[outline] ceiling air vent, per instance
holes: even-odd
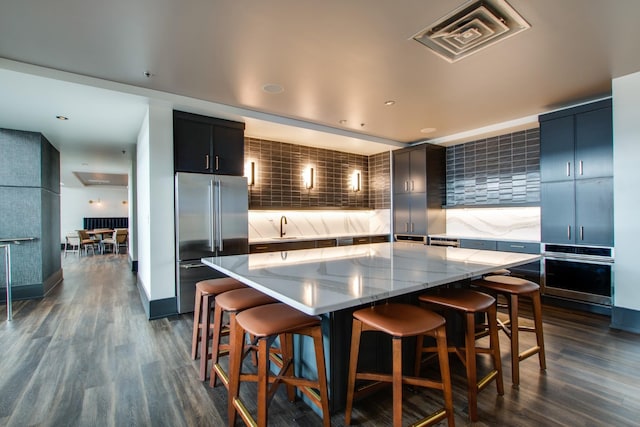
[[[531,27],[505,0],[480,0],[469,4],[465,4],[412,37],[415,40],[421,43],[440,56],[452,63]]]

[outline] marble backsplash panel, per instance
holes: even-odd
[[[390,220],[391,214],[389,209],[381,209],[379,210],[256,210],[249,210],[249,241],[274,238],[279,237],[280,229],[280,220],[282,216],[286,217],[287,223],[284,227],[287,236],[301,238],[314,238],[363,235],[390,234]]]
[[[448,209],[446,213],[447,217],[447,236],[492,239],[540,241],[540,207],[513,207],[511,208],[482,208]]]

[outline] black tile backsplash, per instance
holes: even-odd
[[[249,209],[291,208],[364,208],[375,209],[390,208],[390,152],[367,156],[253,138],[245,138],[245,162],[255,162],[256,173],[255,184],[249,188]],[[303,169],[310,166],[315,170],[314,187],[310,189],[305,188],[302,178]],[[361,171],[361,191],[355,192],[350,188],[351,176],[355,170]]]
[[[447,206],[476,205],[506,205],[522,203],[532,204],[539,203],[540,197],[539,136],[539,128],[526,130],[474,141],[468,143],[447,147],[446,156],[447,196]]]

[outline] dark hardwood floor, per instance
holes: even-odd
[[[0,308],[0,426],[226,426],[226,390],[220,386],[214,389],[199,381],[197,362],[190,359],[191,315],[148,321],[141,306],[134,276],[129,270],[126,255],[97,255],[80,258],[70,256],[63,261],[65,280],[46,299],[14,302],[14,322],[6,322],[5,305]],[[493,385],[479,394],[479,426],[637,426],[640,418],[640,336],[608,329],[609,318],[545,306],[544,318],[548,370],[540,373],[536,356],[521,363],[521,387],[511,388],[508,340],[501,334],[505,389],[505,396],[497,396]],[[270,406],[270,422],[276,426],[303,425],[307,427],[321,425],[320,418],[303,403],[290,404],[280,392]],[[390,425],[391,408],[390,393],[384,391],[355,403],[354,426]],[[404,422],[409,423],[438,406],[441,397],[435,392],[406,390]],[[452,358],[456,420],[457,425],[467,425],[466,388],[462,366]],[[340,412],[331,417],[334,426],[344,426],[344,414]],[[530,345],[533,338],[526,335],[521,340]]]

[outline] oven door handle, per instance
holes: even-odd
[[[614,264],[614,259],[605,257],[592,258],[588,257],[565,256],[561,255],[559,256],[555,254],[551,255],[543,254],[544,260],[549,260],[571,262],[577,262],[589,264],[604,265],[609,265]]]

